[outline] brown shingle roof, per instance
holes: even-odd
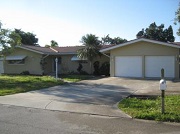
[[[29,49],[27,50],[38,52],[44,54],[58,55],[59,53],[59,55],[64,54],[76,54],[78,50],[83,48],[85,46],[75,46],[59,47],[44,47],[36,46],[24,45],[20,45],[22,46],[17,46],[24,49]],[[102,45],[101,48],[102,49],[108,48],[114,46],[113,44],[109,45]]]
[[[77,51],[85,46],[75,46],[59,47],[44,47],[36,46],[24,45],[20,45],[22,46],[17,46],[24,49],[29,49],[27,50],[38,52],[44,54],[58,55],[67,54],[77,54]],[[112,44],[110,45],[103,45],[101,46],[101,50],[109,48],[114,46],[116,45]],[[169,43],[167,44],[177,45],[175,46],[180,46],[180,42],[174,42],[173,43]],[[127,42],[126,43],[133,41],[135,40],[132,40]],[[138,39],[134,39],[136,40],[140,40]]]
[[[26,45],[21,45],[20,48],[28,49],[39,52],[44,53],[54,53],[56,52],[51,49],[47,47],[34,46]]]
[[[28,50],[33,51],[44,54],[58,55],[65,54],[75,54],[77,53],[77,49],[78,50],[84,47],[85,46],[76,46],[60,47],[44,47],[36,46],[24,45],[20,45],[22,46],[18,46],[18,47]]]
[[[172,44],[180,46],[180,42],[173,42]]]
[[[109,44],[111,45],[103,45],[101,46],[101,50],[104,49],[114,46],[116,45],[113,44]]]
[[[71,53],[76,54],[78,50],[84,47],[85,46],[69,46],[65,47],[53,47],[51,48],[55,50],[59,53]]]

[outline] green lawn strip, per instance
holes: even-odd
[[[172,122],[180,122],[180,95],[167,95],[169,96],[165,96],[165,114],[161,114],[161,97],[159,97],[155,99],[148,99],[130,98],[126,98],[121,101],[118,106],[119,108],[134,118],[144,119],[151,120],[161,121]]]
[[[7,75],[3,75],[5,76],[0,76],[0,96],[8,95],[18,93],[30,91],[54,86],[63,84],[64,83],[60,80],[55,81],[57,80],[55,78],[48,76],[21,76],[11,75],[13,76]]]
[[[90,75],[62,75],[59,77],[66,81],[71,82],[78,82],[79,81],[89,79],[94,77]]]

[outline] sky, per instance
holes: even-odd
[[[26,32],[30,32],[36,35],[39,40],[38,42],[40,46],[45,46],[46,44],[50,44],[50,40],[55,40],[61,46],[73,46],[82,44],[80,41],[82,37],[87,34],[94,34],[100,39],[105,36],[109,34],[110,38],[119,37],[129,40],[135,39],[138,32],[143,28],[147,28],[151,23],[156,22],[157,25],[164,24],[167,29],[171,24],[174,31],[175,41],[180,41],[180,38],[176,34],[179,25],[174,25],[175,12],[177,11],[180,0],[0,0],[0,20],[3,24],[3,27],[11,29],[16,28]]]

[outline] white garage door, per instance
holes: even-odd
[[[164,68],[165,72],[165,77],[174,78],[175,74],[175,57],[173,56],[146,56],[145,59],[145,77],[161,77],[161,69]]]
[[[0,74],[3,73],[4,73],[3,62],[4,61],[0,60]]]
[[[118,56],[116,57],[115,58],[115,76],[124,77],[142,77],[142,57],[140,56]]]

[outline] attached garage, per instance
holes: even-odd
[[[160,78],[161,76],[161,69],[164,68],[165,72],[165,78],[172,78],[179,79],[180,69],[179,65],[180,65],[179,59],[180,53],[180,43],[179,45],[175,43],[169,43],[152,40],[143,38],[133,40],[118,45],[103,49],[100,52],[104,53],[106,55],[110,55],[110,75],[113,77],[126,77],[147,78]]]
[[[173,56],[146,56],[145,59],[145,77],[161,77],[161,73],[160,71],[163,67],[165,71],[165,77],[170,78],[174,78],[175,76],[175,57]]]
[[[119,56],[115,57],[115,76],[122,77],[142,77],[142,56]]]

